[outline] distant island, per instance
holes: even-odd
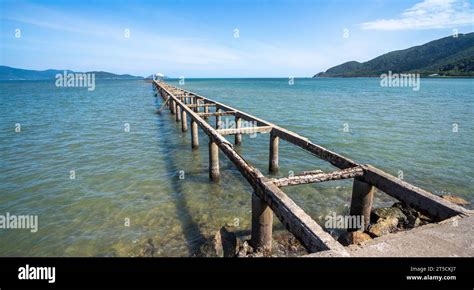
[[[135,76],[127,74],[121,74],[121,75],[108,72],[100,71],[77,72],[69,70],[64,70],[50,69],[41,71],[35,70],[31,70],[15,68],[7,66],[0,65],[0,80],[42,80],[55,79],[57,74],[62,74],[66,71],[68,73],[79,73],[94,74],[96,79],[144,79],[140,76]]]
[[[474,76],[474,32],[466,34],[460,34],[456,37],[451,36],[432,41],[422,45],[413,47],[407,49],[390,52],[363,63],[355,61],[347,62],[329,69],[325,72],[321,72],[313,76],[314,78],[321,77],[378,77],[382,74],[391,71],[395,73],[417,73],[423,76]]]

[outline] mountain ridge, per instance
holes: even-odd
[[[100,71],[76,72],[77,71],[67,70],[50,69],[44,70],[33,70],[17,68],[1,65],[0,66],[0,80],[42,80],[55,79],[56,75],[59,74],[63,75],[64,72],[69,73],[94,73],[96,79],[144,79],[140,76],[135,76],[128,74],[115,74],[110,72]]]
[[[325,71],[314,75],[313,77],[377,77],[384,73],[391,71],[395,73],[418,73],[423,76],[435,75],[444,76],[474,76],[474,32],[464,34],[459,34],[457,38],[450,36],[428,42],[424,44],[386,53],[365,62],[350,61],[333,67]]]

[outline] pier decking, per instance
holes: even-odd
[[[362,246],[351,246],[347,249],[350,255],[356,257],[460,257],[474,257],[474,216],[463,217],[455,217],[448,219],[436,224],[429,224],[411,230],[386,235],[370,241]]]
[[[271,251],[273,214],[275,214],[288,231],[292,233],[310,253],[328,251],[337,256],[349,256],[348,251],[287,196],[282,189],[287,186],[294,186],[302,184],[326,182],[332,180],[353,179],[353,187],[350,214],[363,216],[365,221],[364,225],[369,225],[374,192],[375,188],[438,220],[442,220],[456,216],[468,216],[473,212],[451,203],[431,193],[406,182],[370,165],[361,164],[313,143],[308,139],[276,125],[226,105],[161,81],[153,81],[153,85],[164,101],[161,110],[167,106],[175,116],[176,122],[181,122],[181,129],[184,133],[191,128],[191,142],[193,150],[200,146],[198,136],[199,127],[209,138],[209,178],[214,181],[218,181],[220,177],[219,158],[219,149],[234,165],[253,188],[252,203],[252,214],[251,245],[255,248]],[[298,173],[293,176],[281,178],[273,178],[266,176],[237,153],[233,146],[242,145],[242,134],[255,134],[258,133],[270,133],[269,144],[269,172],[277,172],[279,167],[279,140],[284,140],[330,163],[338,169],[331,172],[323,172],[319,170]],[[221,116],[234,116],[236,128],[221,128]],[[206,121],[211,117],[216,118],[216,129]],[[242,120],[254,123],[253,127],[241,127]],[[224,137],[234,135],[233,144]]]

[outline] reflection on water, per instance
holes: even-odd
[[[209,183],[207,168],[207,137],[200,134],[200,150],[191,150],[189,131],[184,134],[167,110],[158,116],[155,112],[162,99],[154,98],[150,83],[139,81],[99,81],[94,92],[81,88],[56,88],[53,82],[0,82],[0,106],[2,121],[0,125],[0,213],[39,215],[39,229],[36,234],[26,230],[0,230],[0,256],[130,256],[143,254],[144,247],[155,256],[192,256],[207,238],[223,226],[238,219],[238,226],[233,230],[244,232],[250,228],[250,187],[226,158],[221,154],[221,180],[219,184]],[[471,147],[474,135],[471,117],[473,111],[472,84],[470,80],[422,80],[420,92],[402,88],[380,88],[376,79],[358,79],[296,80],[293,87],[285,79],[247,80],[186,80],[186,88],[251,113],[292,130],[328,148],[362,163],[370,163],[398,176],[400,170],[406,180],[436,193],[451,192],[472,201],[474,193]],[[286,192],[316,220],[323,224],[325,215],[332,211],[347,213],[350,199],[351,182],[347,180],[285,188]],[[316,169],[331,170],[330,166],[294,146],[280,142],[280,176],[299,171]],[[252,138],[244,137],[239,153],[265,173],[268,165],[268,133]],[[384,194],[377,194],[377,204],[390,204],[391,200]],[[459,123],[459,133],[452,133],[453,122]],[[15,123],[21,123],[21,132],[15,133]],[[342,130],[345,122],[349,127],[349,133]],[[123,129],[127,122],[130,126],[130,133]],[[178,177],[181,170],[185,173],[183,180]],[[75,171],[75,179],[70,179],[71,170]]]

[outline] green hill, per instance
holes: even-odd
[[[5,66],[0,65],[0,80],[40,80],[55,79],[56,74],[62,74],[66,71],[68,73],[83,73],[81,72],[74,72],[69,70],[60,70],[52,69],[40,71],[34,70],[29,70],[16,68]],[[96,79],[143,79],[143,77],[126,74],[121,75],[115,74],[109,72],[97,71],[93,71],[84,73],[94,73]]]
[[[329,69],[325,72],[318,73],[313,77],[377,77],[384,73],[391,71],[394,73],[418,73],[423,76],[427,76],[433,74],[437,74],[441,76],[474,76],[474,33],[459,34],[457,38],[451,36],[432,41],[428,43],[402,50],[394,51],[380,56],[366,62],[360,63],[356,61],[347,62]]]

